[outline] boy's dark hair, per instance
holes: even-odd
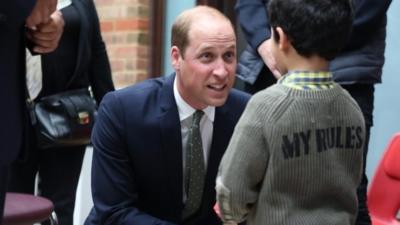
[[[292,45],[300,55],[307,57],[317,55],[328,60],[333,59],[345,45],[350,35],[353,21],[353,9],[351,0],[271,0],[268,5],[269,18],[270,24],[273,29],[274,39],[279,40],[279,36],[276,31],[276,27],[281,27],[288,37]]]

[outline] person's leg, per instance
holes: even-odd
[[[60,225],[73,225],[73,215],[75,203],[75,196],[81,170],[84,155],[86,146],[77,146],[79,147],[61,148],[55,148],[43,150],[41,153],[39,173],[39,191],[41,196],[48,198],[53,202],[58,219]]]
[[[27,157],[23,159],[24,160],[19,159],[13,163],[10,167],[9,177],[8,192],[17,192],[21,193],[34,194],[35,186],[35,180],[37,172],[38,167],[37,160],[37,153],[35,148],[31,148],[26,150],[28,151]]]
[[[0,165],[0,224],[2,224],[3,213],[5,200],[5,194],[7,190],[8,176],[8,166],[6,166]]]
[[[360,184],[357,190],[358,199],[359,203],[359,207],[356,223],[356,225],[371,225],[371,220],[369,215],[369,211],[367,205],[367,197],[368,179],[366,173],[365,173],[367,153],[368,151],[368,146],[370,134],[370,128],[372,127],[367,125],[366,128],[367,131],[366,136],[366,144],[364,147],[364,159],[363,176]]]
[[[370,133],[370,130],[373,125],[373,119],[374,97],[374,85],[360,84],[356,84],[354,85],[342,85],[352,96],[356,101],[360,107],[363,113],[365,121],[366,129],[366,133],[364,150],[363,167],[363,173],[361,182],[357,190],[358,199],[359,203],[359,208],[356,223],[356,225],[370,225],[371,222],[367,205],[367,195],[368,179],[366,175],[366,163]]]

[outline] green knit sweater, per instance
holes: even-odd
[[[363,147],[365,139],[364,119],[358,105],[346,91],[336,84],[331,89],[323,90],[297,90],[277,84],[258,93],[252,97],[236,127],[227,150],[220,164],[216,187],[218,204],[225,222],[240,222],[247,219],[247,225],[353,225],[357,214],[357,201],[356,190],[361,178]]]

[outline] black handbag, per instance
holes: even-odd
[[[92,97],[88,89],[77,89],[43,97],[39,101],[31,102],[31,113],[32,121],[36,134],[36,138],[38,147],[43,149],[53,147],[64,147],[90,144],[90,137],[97,111],[97,105],[95,101]]]

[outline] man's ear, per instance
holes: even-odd
[[[276,27],[276,29],[275,29],[279,36],[279,40],[278,43],[279,48],[283,51],[287,51],[291,43],[290,42],[288,39],[288,37],[281,27]]]
[[[179,70],[180,66],[180,62],[179,64],[181,58],[180,51],[178,47],[176,46],[172,46],[171,49],[171,63],[173,67],[175,70]]]

